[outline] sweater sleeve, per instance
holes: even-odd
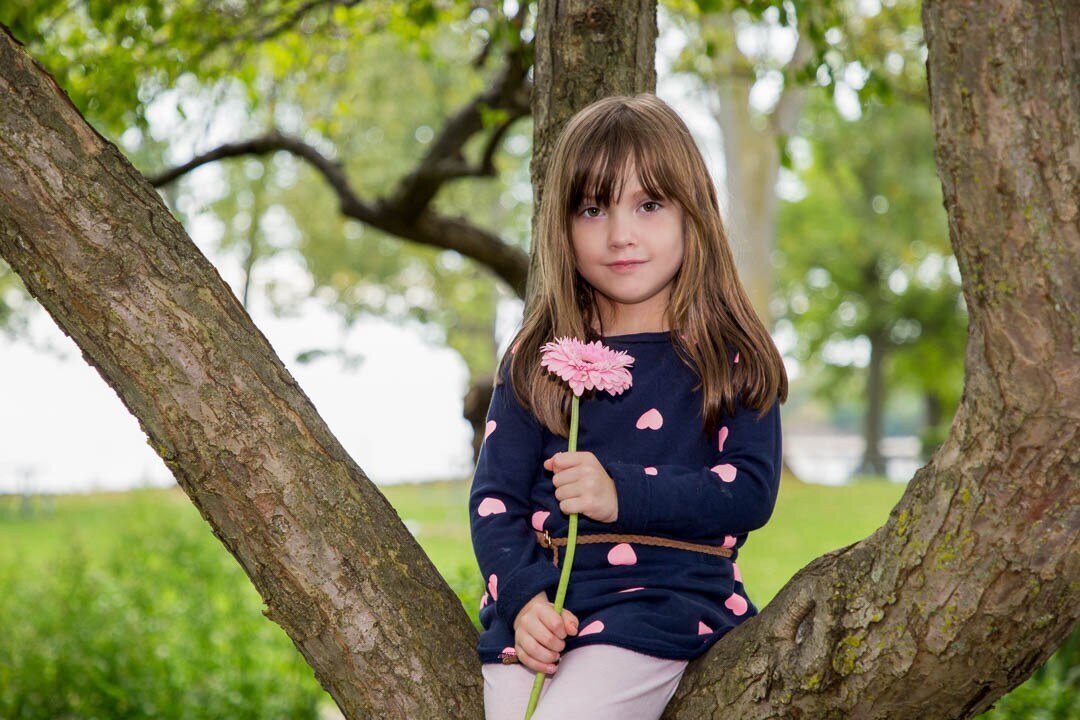
[[[559,569],[554,565],[550,554],[537,543],[532,521],[530,490],[542,467],[542,427],[534,416],[521,406],[509,384],[509,358],[499,370],[501,380],[494,388],[486,419],[485,434],[472,480],[469,501],[469,514],[472,544],[490,599],[495,602],[495,612],[510,628],[522,607],[539,592],[558,585]]]
[[[644,465],[615,461],[601,463],[615,482],[618,496],[618,514],[612,531],[635,534],[662,533],[690,542],[746,533],[764,526],[773,512],[779,486],[782,450],[780,404],[777,400],[759,422],[756,417],[760,411],[737,404],[735,414],[724,419],[716,436],[708,465],[697,467],[666,464]]]

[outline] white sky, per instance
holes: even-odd
[[[310,299],[293,319],[276,319],[266,310],[261,294],[255,292],[250,314],[343,445],[376,484],[466,476],[472,472],[471,429],[461,415],[461,401],[466,390],[467,369],[454,351],[431,346],[415,333],[379,320],[360,321],[345,335],[344,324]],[[149,446],[144,434],[110,387],[82,357],[78,348],[39,306],[28,341],[0,338],[0,394],[5,401],[0,409],[0,492],[70,492],[128,488],[139,485],[169,486],[174,482],[166,467]],[[682,40],[662,25],[658,46],[658,95],[674,106],[693,130],[716,182],[723,183],[722,152],[718,128],[688,80],[672,77],[667,69]],[[305,271],[285,253],[257,268],[261,285],[272,276],[294,287],[306,287],[310,282]],[[353,371],[334,356],[303,365],[291,361],[298,351],[315,346],[339,346],[351,354],[362,354],[367,359]],[[234,258],[216,255],[198,224],[188,231],[237,293],[241,274]],[[520,318],[521,303],[512,299],[500,307],[499,321],[502,345]]]

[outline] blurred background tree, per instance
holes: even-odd
[[[776,333],[794,340],[786,354],[798,364],[802,380],[793,384],[794,406],[815,398],[825,403],[827,424],[838,429],[860,429],[865,448],[856,473],[885,476],[887,463],[880,444],[886,430],[921,435],[922,459],[928,459],[947,431],[962,388],[965,313],[933,156],[933,136],[926,89],[925,52],[919,2],[896,0],[873,7],[849,3],[744,3],[725,0],[671,2],[675,22],[688,38],[674,69],[694,79],[700,99],[722,131],[727,206],[725,216],[742,277],[760,315]],[[922,404],[921,412],[911,413],[912,397]]]
[[[246,7],[208,3],[49,3],[6,8],[3,20],[53,74],[99,131],[117,141],[144,173],[157,179],[174,212],[189,226],[210,227],[213,243],[238,256],[245,271],[240,297],[263,291],[281,314],[295,310],[298,289],[260,282],[258,269],[276,261],[301,263],[312,281],[302,292],[322,298],[349,322],[370,313],[408,325],[458,350],[475,373],[491,370],[495,301],[518,293],[511,270],[528,249],[530,127],[519,92],[495,109],[478,100],[488,89],[507,85],[506,66],[529,61],[528,10],[505,16],[494,3],[376,2],[275,3]],[[917,3],[886,2],[869,17],[850,4],[671,2],[665,8],[686,30],[685,73],[697,77],[724,133],[729,197],[745,215],[733,238],[744,247],[744,276],[776,284],[759,310],[795,331],[795,356],[840,419],[861,393],[867,446],[863,471],[881,471],[880,439],[888,400],[903,394],[922,399],[930,427],[924,434],[928,451],[949,422],[961,385],[964,309],[947,240],[926,109]],[[436,226],[513,251],[507,264],[490,264],[438,245]],[[808,40],[789,62],[770,58],[751,40],[796,25]],[[23,302],[1,291],[0,321],[15,329]],[[867,366],[839,360],[832,348],[843,343],[866,349]],[[751,97],[771,84],[780,91],[770,113],[751,105]],[[355,196],[371,199],[359,209],[334,181],[344,179]],[[0,291],[22,287],[0,266]],[[434,226],[415,223],[418,208],[437,214]],[[299,359],[341,351],[316,345]],[[839,112],[845,96],[859,111],[852,116]],[[716,70],[730,69],[726,87]],[[796,93],[800,86],[829,92]]]
[[[278,315],[293,315],[306,297],[315,297],[350,326],[362,317],[381,317],[461,354],[472,379],[464,413],[473,425],[476,457],[497,349],[498,303],[522,296],[530,240],[532,127],[529,105],[534,3],[314,0],[252,4],[159,0],[111,3],[24,2],[5,11],[4,21],[56,78],[82,113],[162,189],[175,216],[243,268],[237,293],[246,306],[260,292]],[[744,281],[766,324],[796,341],[787,352],[814,381],[793,387],[794,406],[813,396],[827,405],[830,424],[843,428],[860,417],[865,448],[860,472],[885,474],[880,441],[895,414],[898,430],[922,434],[925,459],[949,425],[961,385],[963,312],[933,161],[918,1],[894,0],[873,9],[846,2],[806,3],[667,0],[659,13],[681,39],[672,71],[690,82],[723,137],[725,215]],[[0,262],[0,326],[17,334],[32,304],[8,267]],[[320,336],[294,359],[301,363],[330,354],[358,364],[335,338]],[[307,279],[299,286],[278,281],[277,263]],[[838,112],[843,103],[858,110],[854,118]],[[910,415],[914,396],[924,412]],[[904,351],[918,338],[918,356]]]
[[[460,353],[473,375],[491,372],[496,352],[494,330],[496,301],[515,293],[482,263],[467,262],[458,251],[405,241],[385,226],[410,219],[394,218],[396,207],[380,213],[379,222],[363,222],[342,212],[342,199],[307,155],[271,134],[280,133],[339,165],[351,192],[385,206],[427,159],[454,158],[460,167],[440,169],[451,182],[438,181],[431,211],[496,239],[525,258],[530,200],[527,169],[532,133],[519,93],[502,108],[485,106],[487,88],[510,86],[500,54],[521,53],[520,16],[506,16],[495,3],[377,2],[281,2],[239,5],[208,2],[25,3],[5,12],[4,22],[55,77],[96,130],[115,140],[141,172],[154,179],[199,155],[225,150],[221,162],[201,164],[161,184],[173,213],[188,227],[207,228],[218,250],[238,256],[245,271],[240,295],[246,306],[253,292],[265,293],[277,314],[291,314],[305,294],[320,298],[349,324],[368,314],[414,328],[433,343],[443,343]],[[298,289],[260,280],[259,268],[275,261],[299,263],[310,276],[310,287]],[[0,293],[0,318],[11,332],[21,327],[16,308],[29,308],[16,294]],[[250,152],[229,152],[230,144],[269,136],[269,142]],[[0,289],[22,287],[5,264],[0,269]],[[297,361],[341,351],[317,343]]]
[[[859,119],[841,118],[832,104],[815,98],[802,120],[806,137],[792,141],[803,197],[781,203],[778,287],[774,304],[780,318],[791,326],[797,342],[794,352],[818,394],[835,407],[855,404],[861,412],[866,449],[859,473],[884,475],[885,458],[879,449],[889,395],[904,389],[926,399],[927,452],[933,452],[957,405],[962,384],[966,318],[958,269],[950,248],[942,195],[934,164],[932,128],[925,103],[868,103]],[[862,351],[866,367],[857,367],[848,357],[831,351],[839,343],[853,344]]]

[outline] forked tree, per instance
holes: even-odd
[[[665,718],[966,718],[983,711],[1046,660],[1076,625],[1080,600],[1080,442],[1080,106],[1080,5],[1068,0],[925,1],[923,9],[936,157],[970,318],[964,393],[947,440],[913,479],[885,523],[867,538],[819,557],[797,573],[769,604],[690,664]],[[149,442],[266,601],[265,614],[283,627],[348,718],[482,718],[482,685],[474,627],[460,603],[382,494],[337,441],[211,263],[200,253],[147,180],[84,120],[53,80],[7,32],[0,34],[0,254],[140,422]],[[539,179],[552,138],[574,110],[603,95],[654,89],[655,0],[539,3],[533,108],[536,128],[533,180]]]

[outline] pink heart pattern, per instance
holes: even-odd
[[[740,616],[746,612],[748,608],[747,601],[741,596],[736,593],[732,593],[725,601],[725,607],[732,611],[735,615]]]
[[[610,549],[607,556],[608,562],[613,566],[632,566],[638,563],[637,555],[630,543],[619,543]],[[636,421],[636,429],[659,430],[663,425],[664,418],[658,408],[653,407],[642,414]],[[486,497],[478,507],[478,513],[481,517],[508,512],[505,503],[498,498]],[[724,602],[725,607],[739,617],[748,611],[748,601],[737,593],[731,593]],[[480,608],[498,600],[498,577],[494,573],[488,578],[487,590],[480,599]],[[735,465],[723,463],[710,468],[725,482],[733,482],[738,474]],[[545,522],[551,513],[540,509],[531,515],[531,526],[538,531],[543,531]],[[579,637],[602,632],[605,628],[604,622],[598,619],[587,624],[578,632]],[[729,433],[728,426],[723,426],[718,430],[717,442],[718,451],[723,452]],[[702,620],[698,622],[698,635],[711,635],[716,631]],[[496,420],[488,420],[485,426],[484,439],[488,438],[497,428]],[[738,540],[733,535],[724,535],[723,547],[732,548]],[[734,580],[741,583],[742,579],[738,564],[732,563]],[[643,472],[651,477],[659,474],[656,466],[645,466]],[[626,593],[644,590],[645,586],[626,587],[616,592]],[[503,650],[503,655],[516,655],[514,647],[508,647]],[[739,353],[735,354],[734,362],[739,363]],[[518,348],[516,343],[511,349],[513,353]]]
[[[532,516],[532,526],[535,530],[543,532],[544,528],[544,522],[551,513],[548,511],[535,511]]]
[[[637,556],[633,549],[629,543],[619,543],[610,550],[607,556],[608,562],[612,565],[633,565],[637,564]]]
[[[657,408],[652,408],[640,416],[636,423],[636,429],[648,429],[657,430],[663,425],[663,417]]]
[[[720,464],[711,468],[712,471],[718,475],[725,482],[733,482],[735,479],[737,471],[733,465],[729,464]]]
[[[479,505],[477,510],[479,517],[486,517],[493,514],[505,513],[507,510],[505,504],[500,499],[489,497],[485,497]]]

